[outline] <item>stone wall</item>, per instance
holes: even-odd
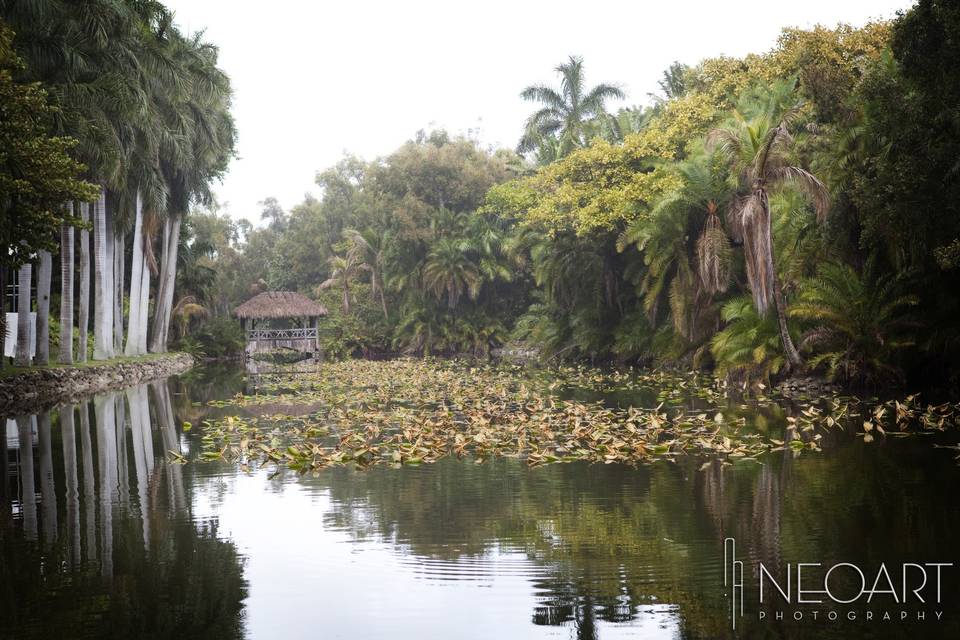
[[[184,353],[171,353],[139,361],[43,368],[0,378],[0,416],[10,416],[37,411],[63,402],[74,401],[98,392],[129,387],[143,382],[181,373],[192,367],[195,362],[193,357]]]

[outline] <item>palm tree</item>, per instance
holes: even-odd
[[[797,370],[803,366],[803,361],[789,333],[787,322],[787,308],[782,286],[775,266],[769,198],[769,191],[789,186],[798,189],[811,199],[818,219],[822,221],[829,208],[829,193],[825,185],[815,176],[801,167],[791,163],[789,154],[794,141],[788,129],[789,125],[799,114],[799,105],[783,111],[776,103],[776,93],[781,88],[775,88],[774,99],[749,120],[738,112],[734,112],[734,120],[729,126],[712,130],[707,138],[708,147],[719,151],[729,164],[732,176],[736,176],[739,194],[732,202],[728,211],[728,220],[735,238],[743,242],[747,275],[754,303],[761,317],[767,313],[772,301],[777,315],[780,336],[789,366]]]
[[[750,296],[739,296],[728,301],[722,308],[721,316],[726,326],[712,337],[710,347],[716,365],[715,374],[748,384],[753,380],[768,380],[770,376],[782,370],[786,364],[777,323],[769,316],[760,316]]]
[[[561,85],[559,90],[543,85],[530,85],[519,94],[525,101],[538,102],[543,106],[528,118],[524,135],[518,147],[519,152],[533,151],[541,147],[545,140],[555,140],[560,144],[557,153],[558,157],[586,144],[584,128],[590,119],[606,116],[605,101],[612,99],[625,99],[625,94],[618,86],[610,84],[598,84],[588,90],[585,85],[582,57],[570,56],[567,62],[557,66],[555,70],[561,77]]]
[[[174,295],[179,240],[182,221],[192,202],[209,202],[212,198],[209,188],[210,181],[222,175],[233,153],[235,130],[229,111],[231,96],[229,79],[217,66],[217,49],[203,41],[200,33],[188,38],[171,29],[167,43],[171,60],[175,61],[179,72],[178,83],[157,94],[159,110],[170,133],[167,140],[161,147],[160,164],[167,187],[167,214],[163,235],[163,245],[150,351],[166,352]]]
[[[136,196],[135,209],[135,220],[131,269],[129,307],[129,318],[126,344],[123,352],[127,356],[142,355],[145,351],[145,327],[142,322],[146,315],[143,311],[142,306],[149,293],[149,272],[147,265],[145,246],[148,241],[144,233],[143,222],[143,204],[141,195],[138,191]]]
[[[359,275],[361,271],[370,270],[369,265],[359,262],[355,254],[349,252],[344,256],[332,256],[327,260],[330,267],[330,277],[319,285],[318,289],[323,290],[334,287],[340,288],[342,292],[342,309],[344,314],[350,314],[350,285]]]
[[[52,270],[52,257],[50,253],[42,250],[39,254],[40,261],[37,277],[37,303],[36,328],[37,332],[35,364],[45,366],[49,364],[49,313]]]
[[[30,310],[31,306],[32,266],[29,262],[20,267],[18,274],[18,328],[15,361],[16,366],[24,367],[29,366],[31,357],[30,352],[31,333]]]
[[[61,271],[61,290],[59,324],[60,324],[59,362],[66,364],[73,364],[73,303],[74,269],[73,247],[74,243],[74,230],[72,226],[64,224],[61,229],[60,253]]]
[[[440,299],[446,296],[449,309],[455,309],[463,294],[467,293],[471,299],[476,299],[484,281],[478,267],[467,255],[468,243],[447,237],[436,241],[427,256],[423,268],[422,275],[424,287]]]
[[[700,153],[678,164],[674,170],[682,185],[674,191],[665,194],[655,202],[649,216],[640,216],[619,236],[617,248],[621,252],[632,244],[644,258],[638,282],[650,326],[656,326],[662,303],[666,296],[675,332],[692,342],[701,337],[711,311],[713,296],[726,290],[730,277],[730,246],[716,212],[726,190],[723,176],[714,171],[710,157]]]
[[[90,294],[90,263],[89,232],[85,226],[80,230],[80,251],[79,255],[80,269],[78,324],[79,341],[78,346],[78,361],[87,362]],[[86,224],[90,221],[89,203],[80,203],[81,220]]]
[[[389,317],[385,299],[384,272],[384,250],[387,243],[385,235],[378,235],[369,230],[363,233],[354,229],[345,229],[343,234],[350,244],[348,254],[352,253],[354,261],[365,264],[371,273],[371,293],[375,300],[379,298],[385,321]]]
[[[107,231],[110,227],[106,211],[106,192],[102,186],[100,195],[93,205],[94,283],[94,343],[93,360],[103,360],[113,357],[113,324],[112,243]]]
[[[196,318],[205,318],[209,316],[209,311],[197,301],[196,296],[188,295],[180,299],[172,311],[172,315],[177,321],[179,337],[183,339],[188,333],[192,320]]]
[[[790,316],[812,322],[814,326],[802,336],[801,347],[818,348],[823,350],[810,360],[811,367],[826,364],[829,378],[862,383],[874,383],[892,379],[902,381],[902,372],[894,365],[896,352],[913,345],[906,330],[913,324],[906,311],[920,302],[918,296],[905,292],[905,277],[894,275],[878,275],[873,267],[873,261],[869,261],[864,275],[845,264],[828,263],[820,266],[816,277],[803,282],[798,301],[790,308]]]

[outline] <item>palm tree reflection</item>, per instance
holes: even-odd
[[[198,522],[193,519],[182,466],[167,464],[163,457],[167,450],[180,452],[167,383],[161,382],[97,396],[92,404],[66,405],[38,416],[17,416],[15,442],[3,437],[3,512],[14,516],[0,521],[0,637],[33,638],[62,637],[121,638],[144,637],[172,637],[241,638],[241,613],[246,591],[241,560],[233,544],[218,537],[216,522]],[[17,492],[9,490],[8,474],[15,476]]]

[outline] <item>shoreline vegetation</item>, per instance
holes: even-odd
[[[149,354],[141,356],[115,358],[105,361],[93,361],[70,364],[53,364],[43,367],[8,369],[0,372],[0,415],[13,416],[35,412],[65,402],[70,402],[109,390],[125,389],[144,382],[182,373],[190,369],[196,362],[194,357],[185,353],[172,352],[161,354]]]

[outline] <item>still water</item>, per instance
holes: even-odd
[[[530,469],[516,460],[500,459],[480,465],[448,458],[422,467],[325,470],[315,477],[263,471],[248,475],[223,462],[199,462],[200,429],[183,429],[214,413],[204,402],[241,393],[249,382],[241,371],[203,367],[185,376],[103,395],[37,415],[4,417],[0,454],[0,638],[729,638],[960,638],[959,469],[950,453],[921,437],[864,443],[862,438],[835,437],[822,453],[779,452],[757,462],[725,466],[684,459],[637,467],[573,463]],[[864,570],[869,588],[882,561],[899,591],[902,563],[953,562],[942,573],[941,602],[901,604],[888,593],[855,603],[767,607],[762,623],[750,566],[762,561],[783,584],[787,563],[855,564]],[[748,575],[743,616],[731,614],[731,589],[724,586],[724,538],[734,538]],[[849,574],[835,583],[850,594]],[[172,451],[189,463],[171,465]]]

